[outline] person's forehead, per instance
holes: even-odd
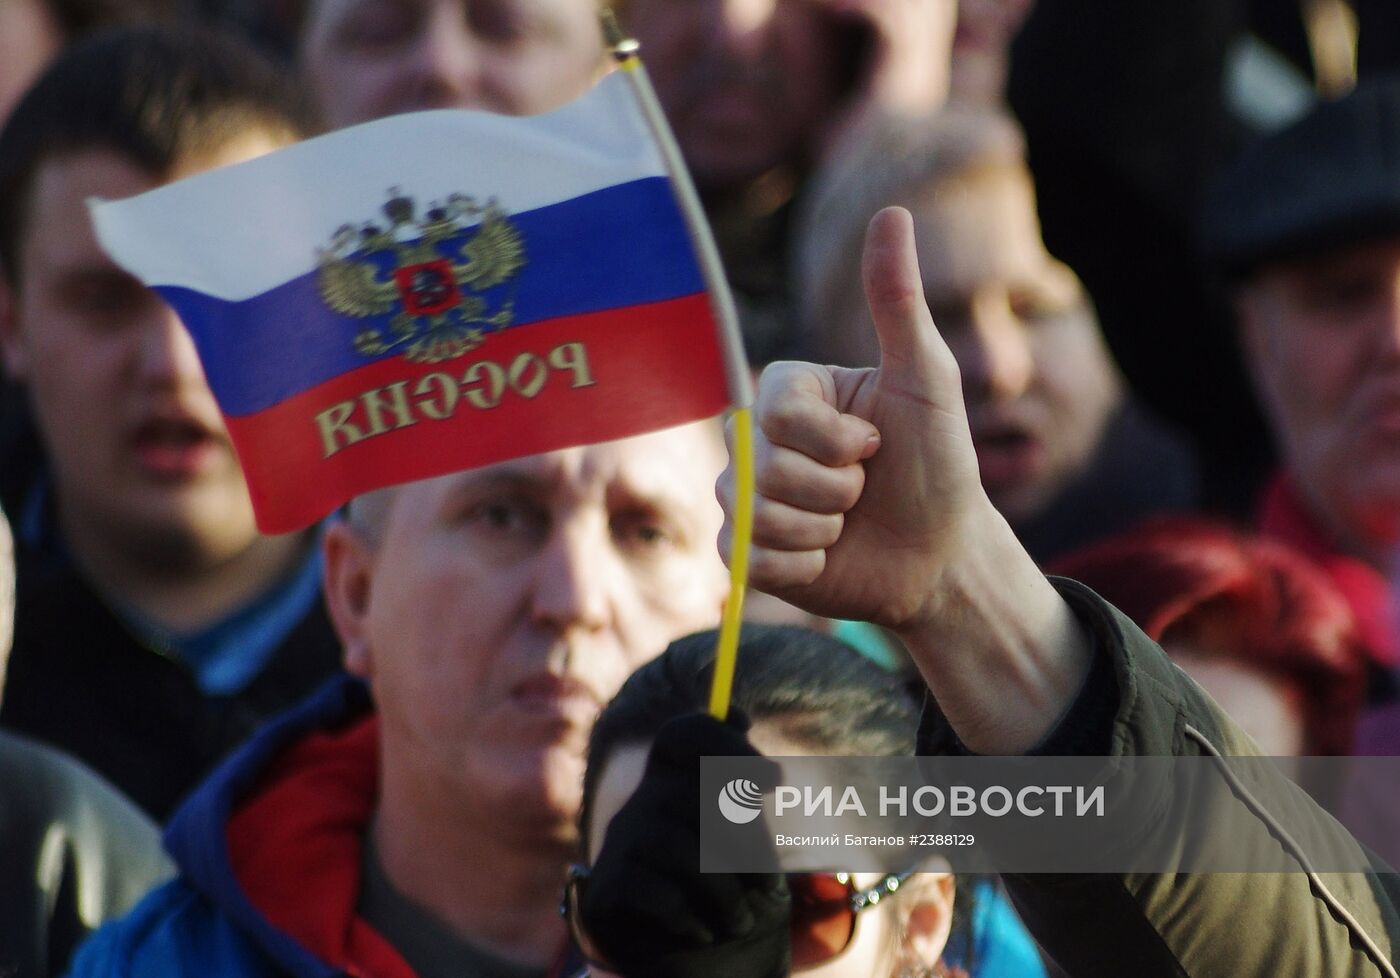
[[[141,193],[160,185],[158,177],[115,151],[103,148],[88,148],[50,156],[41,162],[36,169],[31,192],[31,208],[35,210],[50,207],[84,207],[87,197],[114,199]]]
[[[565,449],[512,460],[409,484],[395,495],[406,502],[404,508],[413,509],[426,500],[487,487],[513,487],[561,499],[592,499],[607,502],[615,493],[683,506],[713,502],[713,484],[723,465],[724,454],[715,422],[703,422],[615,441]]]
[[[17,252],[21,259],[22,281],[89,267],[116,268],[97,243],[86,205],[88,198],[119,199],[154,189],[160,183],[156,177],[115,152],[104,149],[89,149],[49,157],[40,164],[29,187],[26,225]]]
[[[1307,281],[1316,278],[1327,278],[1357,274],[1383,273],[1400,267],[1400,235],[1353,243],[1315,254],[1277,262],[1262,269],[1256,280],[1265,283],[1272,282],[1284,284]]]
[[[314,33],[313,28],[332,26],[345,17],[364,10],[387,5],[401,9],[422,10],[437,6],[458,7],[466,14],[470,5],[481,3],[483,0],[312,0],[302,24],[302,36],[303,42]],[[590,12],[594,9],[589,0],[488,0],[497,9],[515,9],[544,12],[549,10]]]
[[[48,156],[37,165],[29,188],[28,217],[20,250],[28,267],[30,262],[45,263],[70,259],[76,256],[110,265],[97,242],[87,208],[89,199],[117,200],[141,194],[169,182],[216,167],[241,162],[285,145],[291,138],[267,128],[253,127],[233,134],[212,148],[191,152],[180,158],[169,174],[156,174],[114,149],[103,147],[84,148]]]
[[[1042,242],[1033,198],[1029,186],[1010,173],[989,173],[942,179],[913,189],[901,202],[910,209],[914,221],[916,240],[926,285],[963,289],[989,279],[1035,278],[1050,261]]]

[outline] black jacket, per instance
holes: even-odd
[[[196,785],[226,753],[246,739],[261,722],[299,701],[339,668],[339,645],[320,602],[298,623],[250,685],[234,696],[210,696],[201,690],[188,666],[140,642],[66,560],[42,559],[20,549],[14,640],[0,725],[62,748],[95,769],[158,821],[164,821],[187,792]]]

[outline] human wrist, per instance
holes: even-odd
[[[969,751],[986,754],[1021,754],[1039,744],[1063,715],[1083,686],[1092,657],[1092,638],[1022,547],[1002,517],[992,509],[990,518],[983,513],[941,573],[921,614],[895,630],[910,652],[945,717]]]

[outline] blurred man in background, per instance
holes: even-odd
[[[1282,466],[1266,493],[1260,515],[1260,528],[1299,547],[1325,569],[1353,604],[1374,663],[1386,672],[1400,665],[1400,645],[1391,581],[1400,540],[1400,194],[1400,78],[1369,81],[1339,101],[1320,104],[1295,125],[1254,145],[1221,177],[1207,213],[1205,235],[1209,254],[1232,283],[1243,351],[1282,457]]]
[[[798,271],[807,359],[856,367],[875,364],[879,352],[856,270],[867,217],[885,205],[898,204],[911,210],[923,263],[923,294],[959,366],[983,487],[1032,555],[1042,562],[1103,535],[1124,530],[1150,513],[1192,509],[1196,496],[1196,469],[1189,448],[1147,414],[1128,391],[1106,347],[1092,303],[1075,273],[1045,250],[1021,138],[1013,121],[992,111],[949,109],[929,119],[900,121],[876,133],[842,181],[829,186],[824,205],[805,225]]]
[[[85,204],[90,197],[128,197],[186,175],[260,154],[299,138],[306,125],[284,76],[236,43],[210,34],[134,29],[94,39],[62,55],[19,104],[0,137],[0,342],[6,368],[26,388],[44,450],[43,466],[23,488],[15,522],[20,545],[19,599],[9,693],[0,722],[65,748],[104,774],[159,820],[228,751],[264,720],[317,685],[338,666],[334,639],[321,606],[315,533],[266,538],[257,532],[245,483],[189,335],[162,299],[115,266],[96,243]]]

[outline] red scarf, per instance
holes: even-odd
[[[370,818],[378,789],[377,720],[373,716],[343,731],[316,734],[297,744],[279,759],[256,794],[232,815],[225,831],[232,867],[250,901],[275,925],[321,959],[351,975],[378,978],[416,978],[415,972],[386,940],[355,911],[361,884],[362,834]]]
[[[1369,564],[1341,552],[1333,540],[1306,509],[1291,478],[1285,474],[1274,477],[1265,491],[1259,513],[1258,528],[1264,534],[1289,544],[1314,561],[1328,576],[1351,607],[1356,618],[1361,640],[1369,657],[1378,665],[1391,669],[1400,664],[1400,610],[1386,578]]]

